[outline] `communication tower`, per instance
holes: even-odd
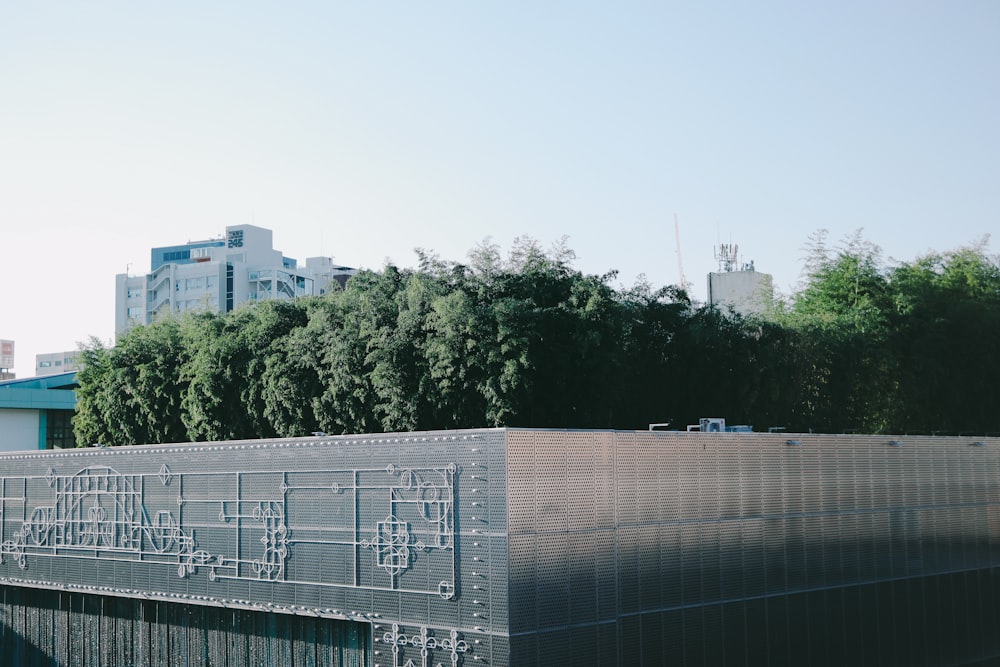
[[[719,273],[725,272],[726,273],[735,271],[738,264],[738,245],[734,244],[722,244],[716,247],[715,252],[715,257],[719,264]]]

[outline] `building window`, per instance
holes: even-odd
[[[166,262],[172,262],[177,261],[186,260],[190,259],[190,250],[179,251],[165,252],[162,259]]]
[[[234,269],[232,263],[227,263],[226,272],[226,303],[225,312],[229,312],[233,310],[234,306]]]
[[[46,410],[46,449],[67,449],[76,447],[76,442],[71,420],[74,413],[72,410]]]

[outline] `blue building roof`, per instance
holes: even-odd
[[[75,390],[76,386],[76,372],[71,372],[21,379],[9,380],[0,382],[0,409],[31,409],[44,410],[51,409],[74,410],[76,403]]]

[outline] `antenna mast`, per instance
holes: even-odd
[[[736,268],[738,261],[738,245],[734,244],[721,244],[717,248],[715,253],[716,259],[719,263],[720,272],[733,272]]]
[[[687,288],[687,284],[684,273],[682,262],[681,248],[679,234],[679,227],[677,214],[675,212],[674,217],[675,236],[676,250],[680,281],[680,288],[686,290]]]

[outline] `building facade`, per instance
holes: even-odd
[[[709,273],[707,279],[707,292],[709,304],[723,310],[731,310],[742,315],[761,314],[773,303],[774,292],[772,275],[756,271],[752,267],[739,270]]]
[[[79,351],[65,351],[52,353],[36,354],[35,359],[35,373],[36,377],[65,373],[79,370]]]
[[[116,333],[120,335],[137,325],[149,324],[164,313],[179,313],[191,310],[206,310],[227,313],[245,302],[322,295],[336,284],[342,286],[356,269],[334,264],[330,257],[308,258],[304,267],[273,248],[272,231],[251,225],[228,226],[223,238],[192,242],[181,245],[152,248],[149,274],[137,276],[119,274],[116,278]]]
[[[478,430],[104,448],[0,455],[0,655],[104,667],[133,664],[297,664],[378,666],[781,665],[995,665],[1000,653],[1000,438],[482,429]]]
[[[64,373],[0,382],[0,451],[16,451],[73,448],[76,444],[71,423],[76,403],[76,373]]]
[[[744,315],[753,315],[762,313],[772,306],[774,298],[773,278],[770,274],[757,272],[752,261],[741,265],[739,261],[739,246],[734,244],[722,244],[716,248],[715,255],[719,265],[719,271],[707,274],[707,298],[709,305],[724,311],[729,311]]]

